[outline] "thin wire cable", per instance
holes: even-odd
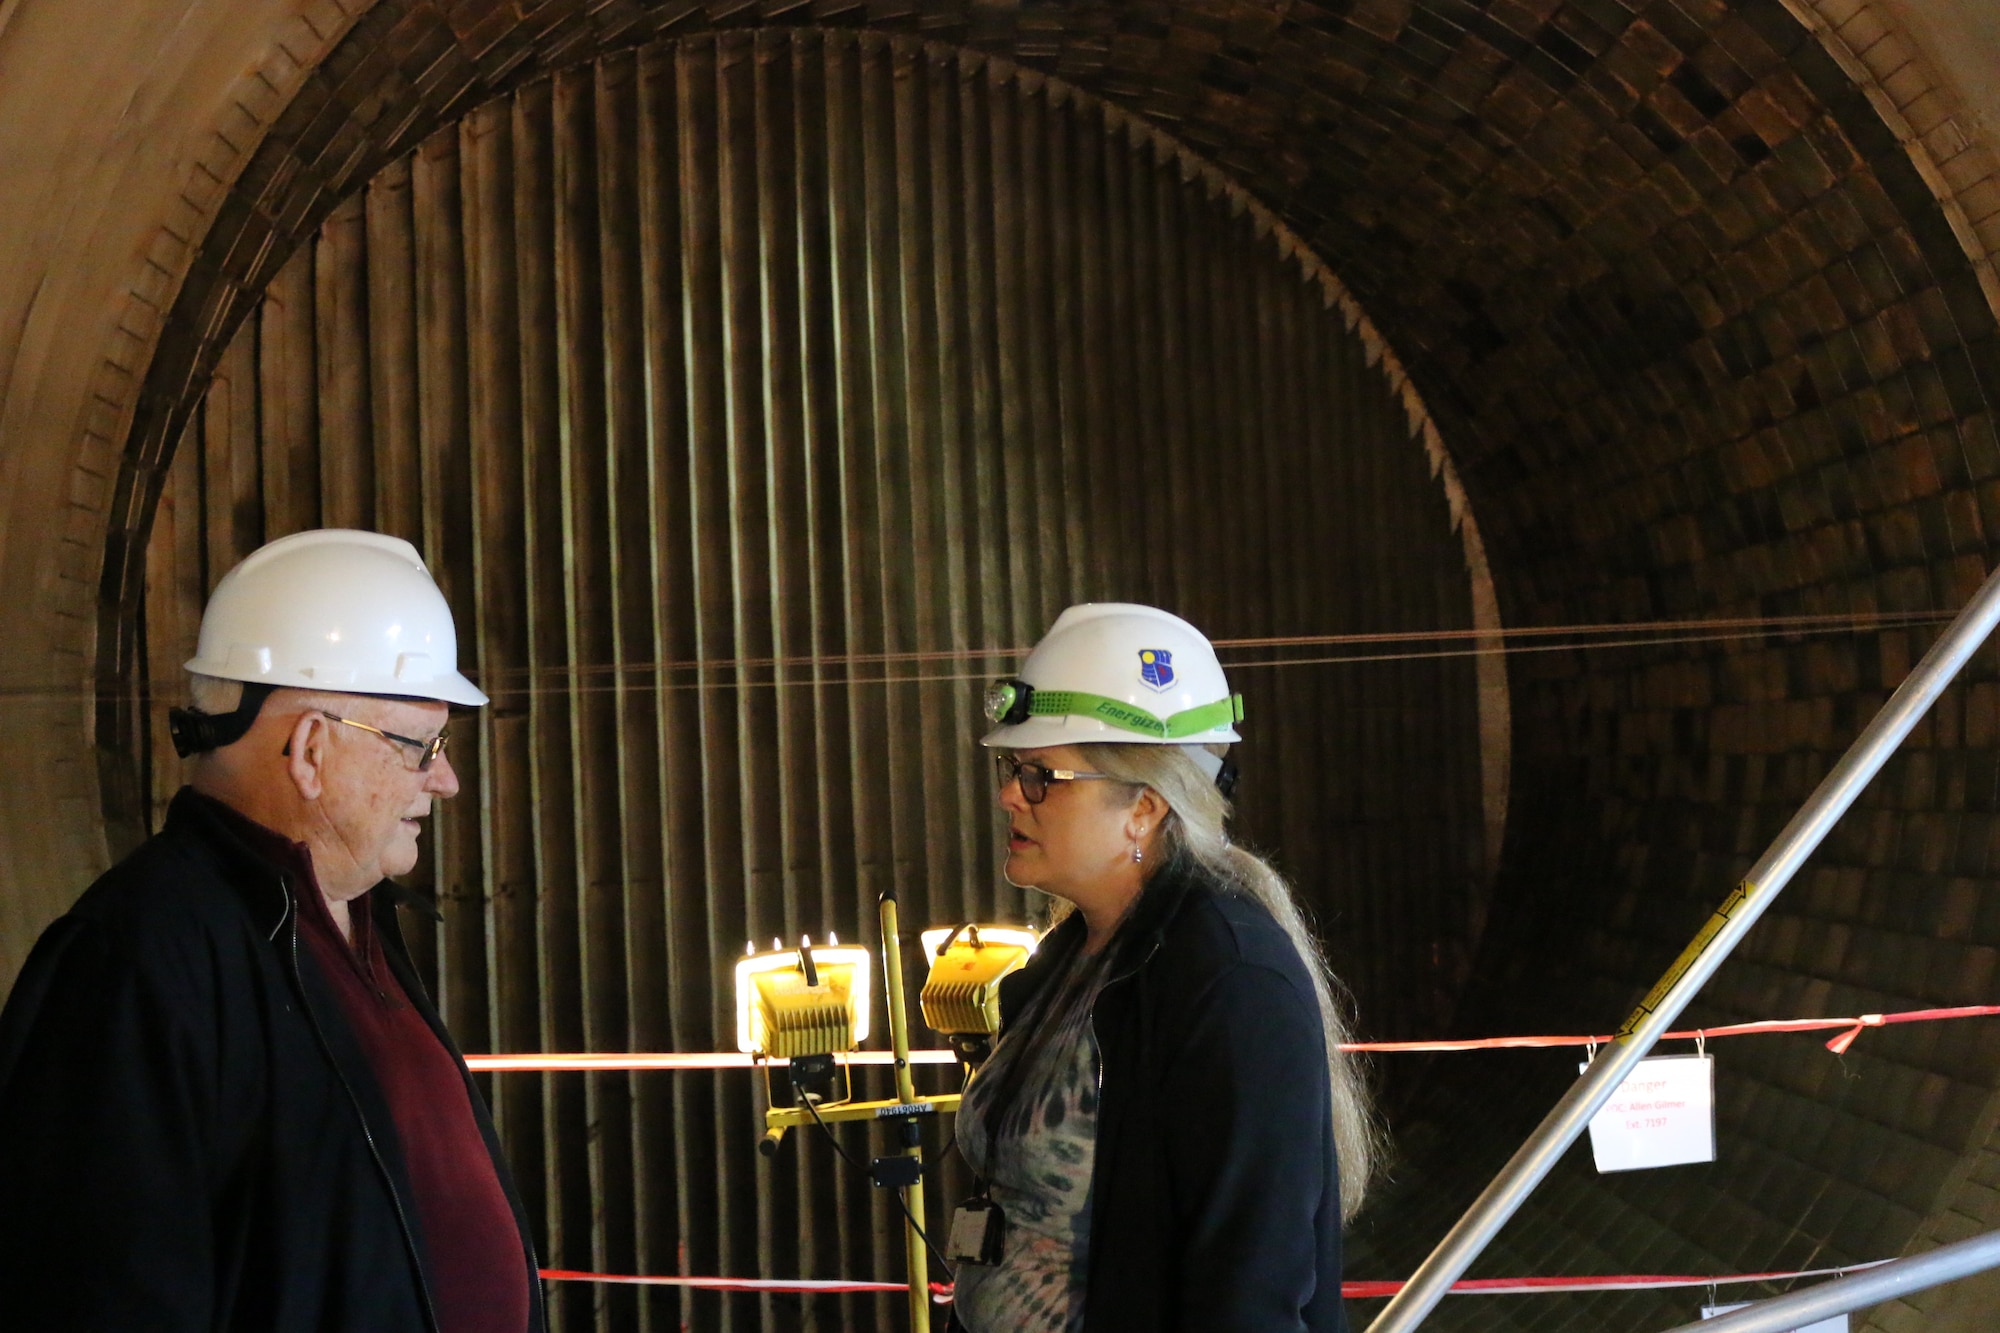
[[[890,1188],[890,1192],[929,1254],[940,1266],[946,1276],[951,1276],[953,1270],[942,1252],[932,1243],[923,1226],[909,1209],[902,1188]],[[873,1182],[871,1170],[848,1152],[833,1133],[830,1126],[819,1116],[815,1102],[801,1093],[801,1102],[839,1156]]]
[[[1925,611],[1811,615],[1293,636],[1215,640],[1215,647],[1231,670],[1389,663],[1540,653],[1741,642],[1772,637],[1817,637],[1917,628],[1949,620],[1948,612]],[[1025,657],[1026,648],[979,649],[686,660],[499,669],[475,674],[488,693],[515,697],[572,692],[830,688],[961,683],[990,680],[992,671],[851,674],[854,668],[982,662]],[[1235,657],[1236,651],[1347,646],[1463,643],[1467,646],[1306,656]],[[128,697],[132,690],[113,685],[74,693],[36,686],[0,687],[0,698],[19,701],[74,701],[84,692],[104,699]],[[690,673],[698,679],[669,680],[664,677]]]

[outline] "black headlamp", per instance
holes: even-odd
[[[985,699],[985,715],[993,724],[1008,726],[1021,724],[1030,718],[1034,686],[1015,677],[996,681],[989,685]]]

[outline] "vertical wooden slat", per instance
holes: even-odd
[[[372,511],[377,529],[420,544],[424,538],[419,489],[419,418],[417,358],[415,243],[411,193],[412,161],[407,157],[397,159],[370,181],[364,192],[367,360],[366,371],[374,453]]]
[[[459,127],[466,210],[468,375],[467,401],[473,448],[470,463],[474,552],[474,644],[491,704],[479,715],[485,779],[479,790],[480,838],[485,875],[481,890],[487,909],[486,965],[493,982],[486,1012],[497,1050],[516,1050],[541,1039],[536,959],[538,886],[531,753],[534,698],[529,641],[526,496],[521,329],[514,206],[516,106],[499,102],[476,111]],[[549,1254],[541,1081],[530,1074],[496,1079],[493,1106],[544,1255]]]
[[[258,444],[259,419],[255,339],[241,336],[232,342],[219,363],[201,414],[206,542],[210,589],[238,561],[266,539],[262,497],[262,461]]]
[[[465,238],[459,132],[454,128],[435,135],[419,149],[411,166],[415,314],[417,452],[423,549],[453,611],[460,637],[459,669],[477,680],[486,676],[477,619],[479,533],[468,413]],[[437,931],[437,1003],[461,1044],[473,1050],[494,1050],[495,1036],[486,999],[492,989],[488,955],[487,846],[474,800],[490,785],[483,767],[484,732],[473,715],[452,719],[453,746],[449,754],[466,800],[449,800],[434,820],[431,852],[444,923]]]
[[[308,243],[284,265],[268,289],[254,321],[257,331],[259,404],[264,455],[263,496],[266,524],[273,537],[321,525],[318,423],[318,381],[315,302],[315,244]]]
[[[701,782],[700,835],[699,956],[708,961],[727,955],[748,926],[741,893],[738,789],[720,776],[735,760],[734,669],[706,664],[732,660],[729,551],[727,383],[723,352],[719,111],[719,53],[714,46],[682,47],[678,72],[683,343],[687,384],[686,472],[692,648],[695,701],[693,725],[681,742],[691,747]],[[703,1077],[708,1096],[706,1118],[689,1122],[695,1163],[714,1162],[714,1170],[700,1169],[708,1228],[698,1225],[686,1238],[692,1260],[704,1272],[734,1272],[753,1251],[757,1200],[736,1187],[735,1174],[718,1138],[738,1102],[724,1079]],[[736,1301],[706,1295],[695,1303],[696,1322],[732,1328]],[[703,1040],[724,1029],[725,1007],[713,990],[701,996],[707,1019],[695,1028]]]
[[[849,276],[842,271],[836,231],[840,217],[851,216],[850,197],[833,192],[845,169],[834,157],[841,151],[846,68],[838,38],[814,32],[796,35],[793,45],[799,213],[801,352],[804,385],[812,613],[813,798],[820,883],[816,920],[854,922],[855,907],[854,748],[849,724],[853,701],[852,668],[818,664],[851,651],[847,483],[849,329],[841,312]],[[794,1136],[799,1175],[814,1172],[829,1184],[818,1193],[813,1253],[801,1256],[813,1272],[856,1271],[866,1214],[865,1188],[844,1175],[834,1157],[813,1136]],[[845,1295],[838,1300],[839,1328],[871,1328],[876,1301]]]
[[[685,72],[678,50],[656,46],[641,53],[639,88],[639,217],[643,303],[647,446],[644,479],[653,591],[651,622],[659,697],[656,734],[662,795],[659,836],[664,882],[661,936],[667,973],[667,1028],[673,1049],[693,1049],[712,1032],[712,978],[716,961],[707,950],[701,844],[702,779],[690,739],[698,733],[701,699],[684,664],[697,657],[689,490],[686,481],[691,418],[683,256],[681,94]],[[702,1272],[711,1252],[713,1177],[705,1168],[702,1123],[709,1107],[703,1079],[676,1077],[665,1108],[642,1104],[649,1127],[668,1134],[642,1162],[641,1185],[661,1206],[642,1240],[654,1271]],[[691,1292],[647,1302],[648,1327],[688,1327],[699,1303]]]
[[[1032,463],[1034,491],[1029,501],[1042,561],[1035,593],[1032,637],[1078,596],[1073,541],[1080,538],[1079,525],[1071,520],[1076,506],[1067,497],[1081,497],[1073,472],[1073,442],[1063,439],[1058,397],[1057,339],[1061,330],[1059,311],[1067,306],[1068,293],[1057,293],[1052,252],[1057,221],[1052,214],[1048,163],[1054,151],[1045,77],[1016,72],[1015,82],[1027,95],[1016,98],[1018,134],[1014,142],[1019,231],[1020,285],[1001,299],[1019,306],[1025,337],[1020,352],[1024,419],[1021,437]]]
[[[564,651],[569,663],[569,793],[572,804],[575,892],[567,927],[575,941],[574,977],[558,991],[588,1050],[618,1049],[626,1039],[622,928],[618,763],[620,737],[615,659],[615,582],[612,568],[605,366],[598,169],[598,84],[614,71],[584,67],[557,74],[555,81],[557,358],[561,441]],[[585,1134],[565,1203],[587,1235],[594,1270],[607,1272],[614,1252],[629,1257],[630,1171],[624,1144],[629,1104],[624,1074],[592,1074],[579,1081]],[[631,1295],[597,1287],[590,1294],[600,1328]]]
[[[726,939],[784,931],[780,811],[767,765],[776,745],[775,690],[770,686],[774,589],[768,499],[758,158],[757,38],[742,32],[716,41],[718,212],[721,263],[717,287],[722,393],[716,502],[728,543],[718,554],[714,594],[728,609],[716,618],[718,633],[707,651],[740,662],[727,676],[731,688],[718,695],[710,761],[720,789],[732,793],[716,821],[715,877],[711,882],[713,956],[728,957]],[[777,1226],[774,1191],[749,1186],[747,1163],[724,1156],[725,1187],[754,1198],[738,1263],[768,1264]],[[749,1098],[741,1079],[720,1085],[723,1122],[749,1115]],[[774,1308],[768,1298],[728,1301],[731,1326],[756,1326],[753,1309],[767,1318]],[[722,822],[733,805],[734,828]]]
[[[545,82],[525,89],[517,102],[514,127],[515,245],[522,426],[527,677],[531,685],[528,818],[533,829],[537,1038],[545,1050],[574,1050],[584,1045],[577,972],[578,830],[574,824],[572,693],[577,683],[569,650],[567,515],[556,222],[558,116],[556,91]],[[586,1263],[590,1252],[588,1178],[584,1162],[588,1133],[583,1081],[543,1075],[542,1163],[550,1263]],[[596,1303],[590,1290],[558,1286],[551,1297],[565,1318],[589,1319]]]
[[[966,299],[961,107],[957,58],[935,48],[925,53],[923,86],[928,132],[920,148],[930,163],[927,195],[913,201],[912,231],[928,223],[927,243],[933,268],[924,293],[935,356],[931,394],[936,414],[937,482],[932,531],[941,560],[935,584],[935,621],[925,641],[963,651],[983,646],[987,638],[980,614],[982,592],[973,581],[981,530],[970,519],[976,478],[968,464],[978,447],[968,406],[969,313]],[[986,808],[986,769],[972,747],[981,719],[977,694],[955,679],[937,685],[942,707],[936,748],[944,762],[936,790],[955,794],[950,802],[933,799],[936,843],[947,850],[934,889],[932,919],[976,920],[987,894],[988,839],[979,835],[992,821],[979,818]],[[972,660],[965,667],[974,672],[987,663]],[[950,1198],[948,1191],[934,1191],[941,1201]]]
[[[760,34],[754,43],[752,77],[756,186],[756,269],[760,278],[758,403],[764,434],[760,463],[770,597],[768,649],[774,659],[768,707],[770,743],[761,778],[771,794],[763,821],[774,830],[773,844],[765,850],[767,882],[760,891],[789,937],[825,935],[817,852],[816,755],[814,751],[810,672],[785,664],[795,657],[812,657],[814,607],[810,459],[806,444],[806,369],[801,360],[800,287],[802,277],[794,47],[790,33]],[[817,1246],[816,1193],[803,1176],[770,1183],[771,1212],[761,1221],[760,1260],[767,1271],[805,1271]],[[760,1313],[768,1325],[779,1307],[767,1297]]]
[[[203,412],[197,411],[174,457],[158,505],[146,565],[147,593],[145,609],[146,684],[149,701],[148,733],[151,749],[149,829],[157,830],[163,822],[166,806],[182,781],[182,763],[169,741],[166,725],[167,709],[187,702],[183,663],[198,635],[200,615],[207,593],[203,544]],[[254,325],[247,325],[237,338],[254,337]]]
[[[314,344],[317,370],[320,520],[330,527],[371,527],[375,521],[372,433],[373,418],[368,341],[368,284],[365,195],[356,194],[336,207],[322,226],[314,248]]]
[[[1019,644],[1031,632],[1017,613],[1025,559],[1008,533],[1009,491],[1027,486],[1025,477],[1013,475],[1004,451],[990,445],[1009,438],[1003,417],[998,319],[996,233],[1001,223],[992,121],[995,103],[983,60],[960,60],[956,91],[961,129],[961,166],[957,179],[946,183],[964,202],[962,237],[968,378],[962,386],[973,495],[967,516],[979,555],[968,575],[975,581],[983,645],[991,647]]]
[[[595,98],[601,328],[596,340],[603,369],[607,554],[612,612],[607,626],[614,733],[615,808],[619,875],[608,887],[599,926],[604,954],[616,957],[617,1004],[594,1038],[610,1049],[656,1049],[667,1042],[661,961],[662,849],[656,826],[660,800],[657,695],[645,678],[655,655],[652,630],[655,593],[646,497],[648,443],[639,225],[637,58],[626,56],[600,64]],[[600,1098],[607,1184],[597,1200],[603,1218],[605,1263],[620,1272],[639,1268],[649,1209],[637,1186],[644,1145],[639,1097],[667,1091],[654,1074],[607,1080]],[[632,1327],[641,1298],[628,1288],[614,1295],[608,1311],[611,1327]]]
[[[1142,305],[1157,329],[1139,384],[1142,392],[1150,386],[1163,480],[1163,505],[1175,533],[1192,531],[1205,516],[1200,502],[1205,494],[1194,468],[1194,424],[1190,417],[1191,376],[1201,363],[1186,325],[1185,295],[1188,289],[1181,210],[1183,198],[1172,164],[1161,160],[1148,136],[1132,146],[1138,161],[1136,190],[1144,199],[1144,221],[1136,249]],[[1194,542],[1172,541],[1167,550],[1174,604],[1194,609],[1203,590],[1200,574],[1204,564]]]

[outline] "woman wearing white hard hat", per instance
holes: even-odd
[[[956,1135],[980,1187],[955,1217],[956,1322],[971,1333],[1183,1329],[1342,1331],[1341,1226],[1361,1204],[1378,1146],[1360,1072],[1338,1048],[1346,1036],[1333,978],[1282,877],[1225,835],[1234,770],[1225,757],[1243,713],[1206,638],[1189,623],[1153,607],[1106,603],[1070,607],[1011,678],[988,693],[1001,805],[1009,820],[1007,879],[1057,896],[1075,909],[1049,932],[1031,965],[1002,984],[1002,1036],[964,1101]]]

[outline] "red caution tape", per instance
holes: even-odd
[[[582,1053],[531,1055],[468,1055],[468,1066],[475,1071],[588,1071],[705,1070],[752,1067],[757,1062],[746,1053]],[[1908,1023],[2000,1016],[2000,1006],[1964,1006],[1845,1017],[1771,1020],[1669,1032],[1662,1039],[1687,1040],[1831,1030],[1841,1031],[1825,1045],[1837,1054],[1845,1053],[1864,1028]],[[1503,1037],[1446,1041],[1344,1043],[1342,1050],[1384,1053],[1445,1052],[1608,1045],[1614,1037],[1554,1035]],[[844,1063],[856,1065],[890,1065],[894,1058],[887,1051],[851,1052],[838,1057]],[[958,1058],[948,1050],[911,1051],[912,1064],[952,1064]]]
[[[539,1276],[548,1281],[581,1281],[633,1285],[666,1286],[726,1293],[863,1294],[906,1292],[908,1287],[901,1283],[831,1279],[758,1279],[680,1276],[646,1276],[618,1275],[570,1270],[542,1269]],[[930,1283],[933,1302],[949,1303],[953,1290],[952,1284]]]
[[[1726,1286],[1753,1283],[1770,1283],[1839,1275],[1879,1266],[1888,1259],[1842,1267],[1711,1276],[1683,1275],[1618,1275],[1473,1279],[1457,1281],[1449,1290],[1454,1294],[1544,1294],[1562,1291],[1614,1291]],[[544,1269],[540,1275],[547,1280],[667,1286],[730,1293],[794,1293],[798,1294],[897,1293],[907,1290],[905,1284],[824,1279],[751,1279],[673,1276],[633,1276]],[[1350,1281],[1343,1283],[1343,1295],[1349,1299],[1391,1298],[1405,1287],[1402,1281]],[[952,1284],[930,1283],[933,1301],[944,1304],[952,1298]]]

